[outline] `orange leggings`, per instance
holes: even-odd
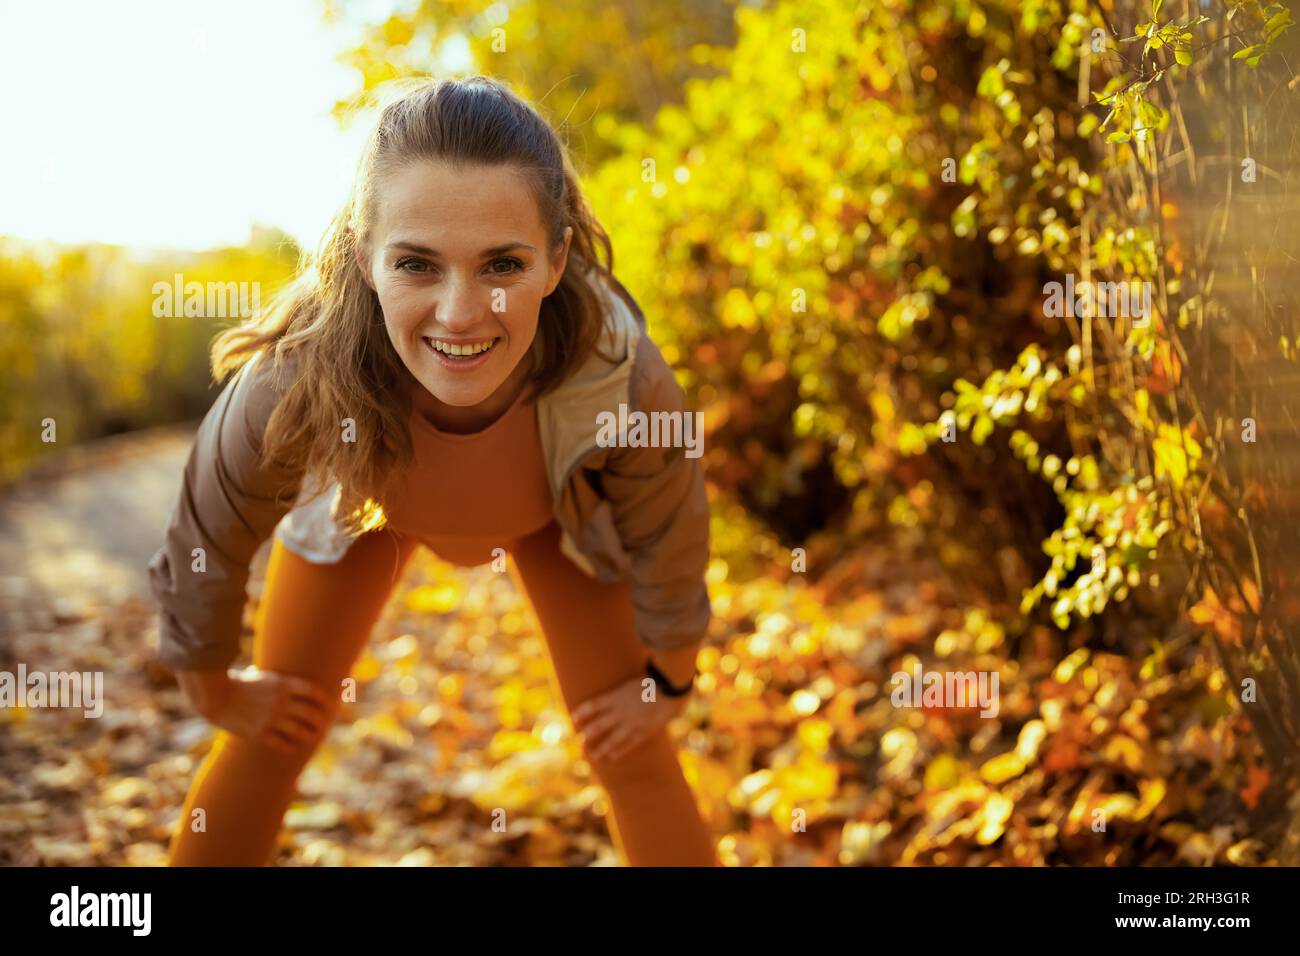
[[[337,564],[313,564],[274,540],[255,626],[253,663],[261,669],[284,672],[319,682],[337,714],[340,682],[348,676],[416,543],[394,531],[384,529],[361,536]],[[581,702],[642,673],[646,651],[636,637],[627,582],[605,585],[587,576],[559,551],[559,526],[553,523],[509,547],[513,579],[526,595],[545,639],[560,696],[570,711]],[[212,747],[193,780],[169,854],[170,865],[263,865],[269,859],[298,777],[312,755],[310,747],[288,755],[219,729]],[[666,730],[661,731],[617,760],[594,761],[593,770],[609,799],[611,838],[625,866],[715,866],[715,849]],[[193,832],[194,809],[204,808],[205,831]]]

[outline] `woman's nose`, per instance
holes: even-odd
[[[450,278],[442,285],[435,303],[435,318],[448,332],[460,332],[470,330],[481,324],[488,311],[491,291],[470,280]]]

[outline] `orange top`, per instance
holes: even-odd
[[[524,401],[530,390],[525,387],[506,411],[486,428],[470,434],[447,433],[437,428],[414,407],[409,420],[416,461],[398,484],[399,491],[384,509],[390,527],[427,545],[442,559],[468,567],[492,561],[492,551],[544,527],[553,519],[553,498],[547,478],[534,401]]]

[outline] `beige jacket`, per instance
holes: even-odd
[[[562,385],[537,401],[540,434],[565,555],[590,576],[607,583],[629,578],[638,637],[649,647],[671,649],[702,639],[712,615],[704,577],[709,553],[709,514],[701,463],[680,447],[603,447],[598,438],[600,413],[638,410],[688,413],[674,373],[647,334],[642,310],[609,291],[602,351],[621,358],[615,366],[594,355]],[[259,546],[274,532],[285,546],[314,562],[335,562],[345,554],[352,540],[335,522],[338,483],[309,503],[304,483],[260,460],[261,437],[279,396],[271,386],[266,364],[259,357],[243,366],[228,382],[201,423],[184,470],[182,486],[162,546],[148,564],[151,587],[161,606],[159,657],[174,669],[221,669],[237,658],[249,565]],[[275,490],[290,487],[301,490],[293,499]]]

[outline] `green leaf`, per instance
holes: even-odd
[[[977,85],[977,95],[983,98],[994,99],[1004,91],[1003,72],[996,66],[990,66],[984,71]]]
[[[1181,65],[1189,67],[1192,63],[1192,56],[1190,51],[1184,48],[1176,48],[1174,54],[1176,62]]]
[[[1131,137],[1129,133],[1122,131],[1114,131],[1107,136],[1106,141],[1108,143],[1125,143],[1130,141]]]
[[[1244,48],[1233,55],[1232,59],[1244,59],[1253,55],[1258,48],[1258,45],[1252,45]]]
[[[1142,100],[1137,103],[1136,115],[1140,124],[1145,128],[1150,128],[1161,133],[1167,127],[1170,113],[1149,100]]]

